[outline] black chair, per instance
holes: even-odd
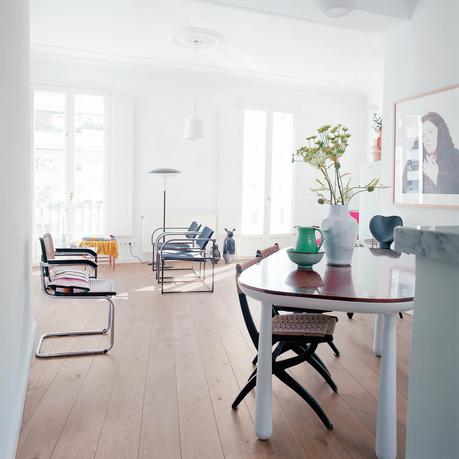
[[[47,358],[77,356],[100,354],[105,354],[114,346],[114,330],[115,310],[112,298],[116,293],[114,286],[111,280],[88,278],[88,288],[85,290],[79,286],[69,285],[65,286],[63,285],[57,286],[54,277],[57,270],[65,276],[65,269],[72,270],[73,275],[76,272],[74,267],[84,265],[94,268],[95,263],[89,259],[73,260],[63,260],[63,263],[59,263],[60,260],[48,260],[48,255],[51,251],[50,238],[41,237],[39,239],[42,253],[42,260],[40,266],[40,270],[43,290],[46,295],[55,299],[105,299],[108,303],[108,319],[106,328],[96,330],[80,331],[53,332],[44,334],[39,339],[35,354],[37,358]],[[46,353],[40,350],[45,340],[49,338],[55,338],[81,336],[104,335],[110,332],[110,340],[108,345],[102,348],[61,352]],[[86,273],[80,271],[81,276]]]
[[[182,238],[176,238],[170,239],[163,244],[157,254],[157,273],[158,281],[161,285],[161,293],[183,293],[177,290],[164,291],[165,275],[165,263],[173,261],[187,262],[199,264],[199,272],[194,271],[196,278],[201,280],[205,287],[206,266],[207,262],[211,262],[211,287],[199,290],[191,290],[191,292],[205,292],[214,293],[214,287],[215,244],[216,240],[212,238],[214,231],[210,228],[205,226],[198,236],[194,238],[192,246],[181,246],[180,250],[175,248],[175,244],[187,242]],[[209,243],[213,244],[211,249],[208,253],[206,249]],[[178,270],[182,270],[186,268],[175,268]],[[190,281],[195,283],[195,280]]]
[[[152,269],[154,272],[156,268],[155,261],[155,249],[159,250],[166,241],[166,236],[173,234],[183,235],[187,238],[181,244],[177,243],[177,250],[180,250],[184,246],[188,246],[193,244],[193,240],[199,232],[201,225],[194,221],[187,227],[161,227],[157,228],[153,231],[151,236],[152,252]]]
[[[317,414],[327,428],[331,430],[333,425],[314,397],[285,370],[307,361],[326,381],[333,391],[337,392],[337,387],[328,370],[315,352],[320,343],[330,343],[333,339],[333,332],[337,321],[336,317],[320,314],[313,314],[305,313],[280,315],[273,312],[272,327],[272,343],[276,346],[272,354],[272,373],[305,400]],[[241,273],[246,269],[259,262],[261,258],[255,258],[242,265],[238,264],[236,268],[236,281],[239,301],[245,324],[255,347],[258,351],[258,343],[259,333],[252,316],[246,295],[240,289],[238,279]],[[231,408],[235,409],[245,397],[256,385],[257,369],[255,369],[233,403]],[[293,351],[296,355],[288,358],[278,359],[288,351]]]
[[[292,308],[287,306],[277,305],[273,305],[273,310],[277,315],[281,312],[302,313],[314,313],[318,314],[325,313],[331,311],[325,311],[306,308]],[[256,256],[262,259],[267,257],[279,251],[279,246],[277,242],[274,245],[265,249],[261,250],[257,250]],[[340,352],[332,340],[328,343],[335,355],[335,356],[340,357]],[[256,356],[253,363],[256,364]]]
[[[80,247],[76,248],[64,247],[66,248],[55,248],[52,236],[50,233],[46,233],[42,236],[45,242],[47,263],[50,265],[61,265],[68,264],[75,265],[74,260],[82,260],[86,259],[92,261],[91,265],[83,262],[83,266],[90,266],[94,273],[94,278],[97,278],[97,253],[93,249]]]

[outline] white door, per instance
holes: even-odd
[[[37,243],[38,236],[50,231],[57,245],[66,245],[85,234],[100,234],[104,232],[105,212],[104,197],[106,169],[105,115],[105,99],[103,95],[64,90],[36,90],[34,94],[34,207],[35,257],[39,255]]]
[[[277,242],[283,245],[289,242],[293,231],[292,224],[293,190],[293,171],[291,159],[293,150],[294,126],[294,115],[290,113],[255,109],[243,109],[243,138],[241,226],[240,244],[242,245],[240,253],[248,255],[255,254],[255,249],[265,247]]]

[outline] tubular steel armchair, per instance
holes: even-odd
[[[97,278],[97,253],[93,250],[89,248],[55,248],[52,236],[50,233],[45,233],[41,239],[45,242],[45,248],[42,247],[42,254],[46,259],[45,261],[50,265],[76,265],[75,261],[81,261],[80,265],[88,266],[92,268],[94,272],[94,278]],[[84,262],[83,260],[91,261],[91,263]]]
[[[215,244],[216,240],[211,238],[214,232],[211,228],[205,226],[201,232],[193,240],[193,244],[186,246],[180,245],[187,241],[183,238],[178,238],[170,239],[162,245],[157,254],[157,275],[158,281],[161,285],[161,293],[181,293],[177,290],[171,291],[164,291],[164,285],[166,278],[164,274],[165,268],[165,262],[172,261],[199,263],[199,272],[194,271],[193,267],[187,269],[193,269],[197,279],[201,279],[205,286],[206,266],[207,262],[211,261],[211,287],[200,290],[192,290],[192,292],[214,292],[214,284]],[[212,246],[208,253],[206,249],[210,242]],[[167,235],[184,235],[184,233],[172,233]],[[174,268],[181,271],[188,268]],[[177,249],[175,244],[179,244]]]
[[[53,332],[44,334],[39,339],[35,354],[37,358],[46,358],[104,354],[112,348],[114,343],[114,330],[115,310],[112,297],[116,296],[113,281],[91,278],[82,271],[75,270],[74,266],[86,265],[94,267],[95,263],[89,259],[73,260],[58,261],[48,260],[47,255],[51,251],[50,238],[39,237],[42,253],[42,261],[40,267],[43,292],[52,299],[105,299],[108,303],[108,315],[107,326],[103,329],[83,331]],[[54,338],[97,335],[104,335],[110,332],[110,340],[107,346],[100,348],[85,350],[78,350],[63,352],[43,352],[41,349],[45,339]]]
[[[194,220],[188,227],[161,227],[157,228],[153,231],[151,236],[152,252],[152,270],[155,271],[156,269],[155,258],[155,248],[157,252],[166,241],[166,236],[173,234],[183,235],[187,238],[183,242],[176,244],[178,250],[193,244],[193,240],[199,232],[201,225]]]
[[[320,314],[307,313],[279,315],[273,311],[272,328],[272,342],[275,347],[272,354],[272,373],[305,400],[319,417],[328,429],[332,429],[333,425],[314,397],[285,370],[307,361],[324,379],[334,392],[337,392],[337,387],[326,367],[315,352],[320,343],[330,343],[333,339],[333,333],[337,321],[337,317]],[[252,316],[246,295],[239,289],[238,279],[241,273],[246,269],[259,262],[261,258],[257,257],[242,265],[238,264],[236,268],[236,281],[239,301],[244,320],[251,339],[256,349],[258,349],[259,333]],[[234,410],[250,391],[256,387],[257,367],[248,378],[248,380],[232,404]],[[281,355],[292,350],[296,356],[280,359]]]

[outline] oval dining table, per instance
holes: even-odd
[[[299,270],[289,259],[285,249],[279,251],[245,270],[239,278],[240,289],[249,297],[262,303],[260,323],[256,391],[255,433],[260,440],[268,439],[272,434],[272,305],[345,312],[375,314],[375,323],[373,345],[375,353],[381,356],[380,378],[375,452],[378,459],[396,459],[397,449],[396,370],[396,326],[398,314],[413,308],[414,296],[415,271],[414,257],[389,250],[379,249],[355,248],[351,267],[328,266],[325,257],[310,270]]]

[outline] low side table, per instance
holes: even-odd
[[[78,246],[82,247],[86,247],[94,249],[98,255],[98,260],[107,260],[111,268],[115,269],[116,259],[118,256],[118,244],[116,239],[112,237],[86,237],[78,242]]]

